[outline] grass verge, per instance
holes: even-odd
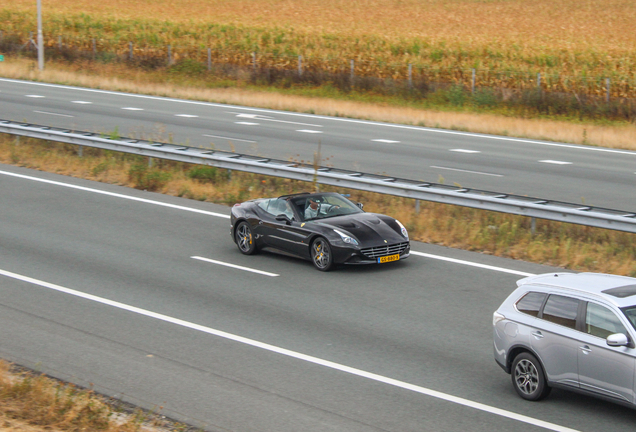
[[[400,219],[409,231],[412,240],[425,242],[580,271],[591,271],[636,276],[636,235],[627,233],[543,220],[537,220],[535,233],[531,233],[531,220],[525,217],[422,201],[418,213],[414,200],[368,192],[321,186],[321,190],[351,194],[352,199],[364,203],[366,211],[383,213]],[[75,146],[30,139],[0,136],[0,162],[82,178],[164,193],[185,198],[228,205],[258,197],[280,195],[313,189],[315,184],[234,171],[230,174],[227,170],[155,159],[152,168],[145,157],[85,148],[80,158]]]
[[[50,378],[42,374],[36,374],[14,366],[4,360],[0,360],[0,430],[7,432],[65,432],[88,431],[119,432],[152,432],[185,431],[189,427],[165,421],[161,416],[139,410],[131,410],[118,401],[114,401],[88,390]]]

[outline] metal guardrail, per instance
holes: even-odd
[[[113,139],[101,134],[8,121],[0,119],[0,133],[15,135],[135,154],[149,157],[217,167],[227,169],[279,177],[347,188],[374,192],[416,199],[551,220],[636,233],[636,212],[623,211],[530,197],[480,190],[365,173],[328,167],[314,167],[294,162],[180,145],[127,138]]]

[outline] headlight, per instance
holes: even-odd
[[[333,230],[340,236],[343,241],[344,242],[350,244],[357,245],[359,244],[357,240],[354,238],[336,229]]]
[[[400,228],[401,230],[402,235],[408,240],[409,236],[408,237],[408,233],[406,229],[402,223],[400,221],[396,220],[396,222]]]

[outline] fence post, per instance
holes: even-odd
[[[610,99],[610,78],[606,78],[606,101],[609,105]]]
[[[408,75],[409,87],[411,88],[413,87],[412,76],[412,64],[409,63],[408,68]]]
[[[300,54],[298,57],[298,75],[301,76],[302,74],[302,57]]]
[[[207,64],[208,72],[212,71],[211,70],[211,48],[208,48],[207,51]]]
[[[475,91],[476,75],[476,71],[474,67],[472,70],[471,93],[472,94],[474,95]]]
[[[62,36],[60,36],[62,35],[58,36],[58,47],[61,51],[62,47]]]
[[[350,76],[351,84],[353,87],[354,81],[354,59],[350,60]]]
[[[132,60],[133,58],[133,43],[131,42],[129,42],[129,59]]]

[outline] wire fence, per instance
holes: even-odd
[[[565,113],[573,111],[621,117],[633,120],[636,116],[636,72],[629,75],[618,73],[608,76],[569,75],[477,69],[434,68],[416,63],[390,63],[359,59],[329,58],[272,52],[241,51],[220,46],[208,47],[197,45],[143,45],[116,39],[72,37],[60,35],[50,36],[44,38],[46,58],[63,58],[70,61],[81,59],[110,63],[125,63],[148,69],[167,68],[174,71],[192,74],[211,74],[217,77],[283,86],[304,85],[330,85],[345,91],[372,91],[384,94],[396,94],[412,97],[424,97],[444,89],[444,96],[450,104],[462,105],[468,98],[478,105],[516,104],[532,106],[555,113]],[[5,34],[0,30],[0,51],[7,55],[34,56],[37,50],[33,35]]]

